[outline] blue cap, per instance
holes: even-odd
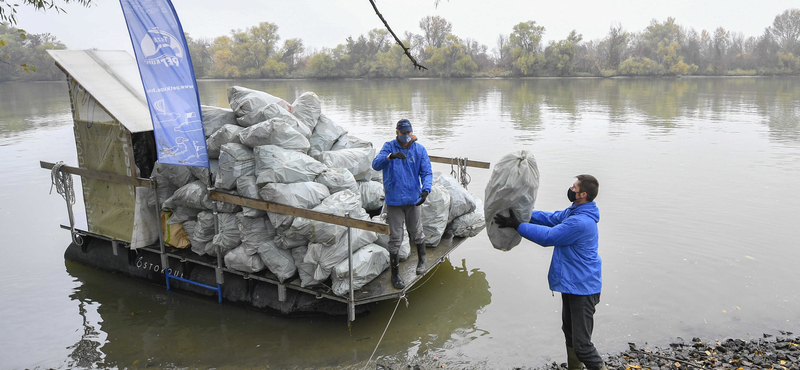
[[[400,131],[402,133],[412,132],[413,130],[409,120],[407,119],[402,119],[397,122],[397,124],[396,129]]]

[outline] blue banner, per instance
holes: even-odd
[[[183,31],[176,13],[170,0],[120,0],[133,46],[153,124],[159,163],[204,167],[209,167],[209,162],[198,93],[191,60]]]

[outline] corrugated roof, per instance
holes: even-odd
[[[53,57],[58,65],[70,75],[82,86],[118,121],[133,133],[148,131],[152,131],[153,127],[138,67],[134,58],[125,51],[69,50],[48,50],[49,54]]]

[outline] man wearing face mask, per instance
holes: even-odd
[[[521,236],[545,247],[554,246],[548,277],[550,289],[561,293],[562,301],[562,329],[565,335],[568,358],[568,369],[581,369],[584,363],[589,370],[606,369],[602,359],[591,341],[595,308],[599,301],[601,289],[601,260],[598,254],[598,232],[599,210],[594,200],[598,193],[599,183],[595,177],[586,174],[576,176],[577,180],[567,192],[567,196],[572,205],[564,210],[553,212],[546,212],[534,210],[528,223],[521,223],[511,211],[509,217],[498,213],[494,220],[500,228],[515,228]]]
[[[406,286],[399,275],[399,265],[398,252],[403,239],[403,225],[405,224],[410,238],[416,246],[418,254],[418,263],[416,271],[418,275],[424,274],[427,268],[425,258],[425,240],[421,220],[421,207],[432,188],[432,173],[430,160],[426,150],[421,144],[417,143],[409,120],[401,119],[396,126],[396,139],[385,143],[371,165],[375,171],[382,170],[388,224],[390,228],[390,236],[388,246],[390,256],[391,278],[393,286],[397,289],[402,289]]]

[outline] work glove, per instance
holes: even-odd
[[[390,161],[392,159],[405,159],[407,158],[406,154],[405,154],[401,152],[390,153],[389,157]]]
[[[512,210],[509,210],[509,216],[504,216],[500,213],[497,213],[494,218],[494,222],[498,225],[499,228],[512,228],[516,230],[519,226],[521,222],[518,220]]]
[[[430,192],[426,191],[422,191],[422,192],[419,197],[420,199],[418,203],[416,203],[416,206],[418,206],[422,205],[425,201]]]

